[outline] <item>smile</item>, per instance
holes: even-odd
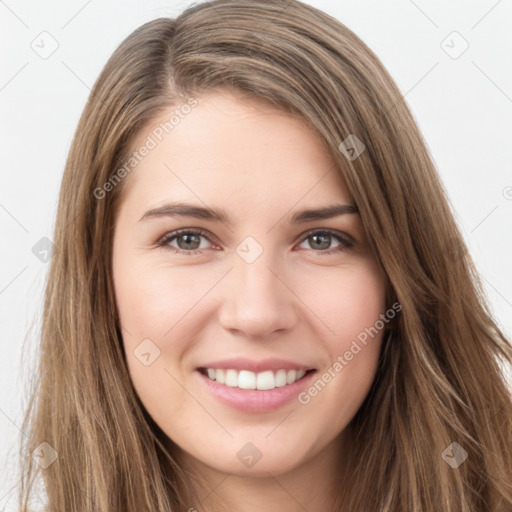
[[[304,377],[307,371],[303,369],[298,370],[292,369],[279,369],[275,371],[269,370],[257,373],[249,370],[223,369],[208,368],[201,368],[200,370],[203,375],[207,375],[210,379],[229,387],[251,390],[269,390],[293,384]]]

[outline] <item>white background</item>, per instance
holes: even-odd
[[[46,265],[33,254],[32,248],[43,236],[52,239],[57,196],[66,157],[79,116],[93,84],[113,50],[132,31],[146,21],[163,16],[173,17],[190,4],[186,1],[85,0],[49,1],[0,0],[0,45],[1,49],[0,84],[0,232],[0,510],[13,510],[18,479],[14,465],[24,400],[23,391],[30,369],[30,357],[36,346]],[[485,283],[493,311],[507,335],[512,335],[512,270],[510,264],[512,224],[512,173],[511,169],[512,75],[510,64],[512,41],[512,6],[509,1],[483,0],[479,1],[403,0],[382,1],[342,0],[308,0],[310,4],[334,16],[360,36],[378,55],[405,95],[427,143],[448,193],[459,223]],[[455,30],[468,42],[469,48],[456,59],[449,57],[441,43]],[[30,46],[39,42],[45,30],[58,42],[58,50],[44,60]],[[443,45],[451,45],[456,53],[462,43],[451,35]]]

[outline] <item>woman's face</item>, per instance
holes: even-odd
[[[216,92],[197,97],[197,105],[165,134],[151,129],[169,120],[175,108],[169,109],[135,139],[133,150],[148,147],[127,180],[114,231],[113,277],[127,363],[136,390],[147,411],[187,459],[206,468],[244,475],[281,474],[314,460],[338,460],[343,431],[361,405],[375,376],[381,340],[385,297],[386,277],[369,248],[361,219],[331,157],[319,139],[298,120],[237,94]],[[340,209],[329,216],[306,212],[340,205]]]

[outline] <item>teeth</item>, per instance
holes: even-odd
[[[224,370],[220,369],[216,370],[214,370],[216,374],[215,375],[215,380],[222,384],[226,383],[225,382],[225,374]]]
[[[287,371],[283,369],[282,370],[278,370],[276,373],[275,383],[276,387],[281,387],[286,385],[287,383]]]
[[[293,383],[296,379],[296,370],[288,370],[287,377],[286,382],[287,380],[287,384],[289,384]]]
[[[225,385],[232,387],[238,387],[238,373],[237,371],[232,369],[227,369],[225,375]]]
[[[256,373],[252,372],[243,370],[238,373],[238,387],[242,389],[257,389]]]
[[[239,371],[232,369],[226,369],[228,370],[208,368],[207,373],[209,378],[230,387],[237,387],[243,389],[269,390],[291,384],[302,378],[306,372],[305,370],[292,370],[280,369],[275,372],[270,370],[258,373],[246,370]]]
[[[275,388],[275,377],[274,372],[269,370],[270,371],[265,371],[257,374],[256,378],[257,380],[257,384],[256,388],[259,390],[269,390]]]

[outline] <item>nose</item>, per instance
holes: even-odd
[[[249,263],[237,257],[234,267],[227,277],[222,288],[222,301],[219,314],[219,320],[222,327],[227,330],[250,339],[264,340],[270,337],[275,332],[284,332],[293,328],[297,323],[299,316],[299,302],[283,272],[265,256],[265,252],[256,261]]]

